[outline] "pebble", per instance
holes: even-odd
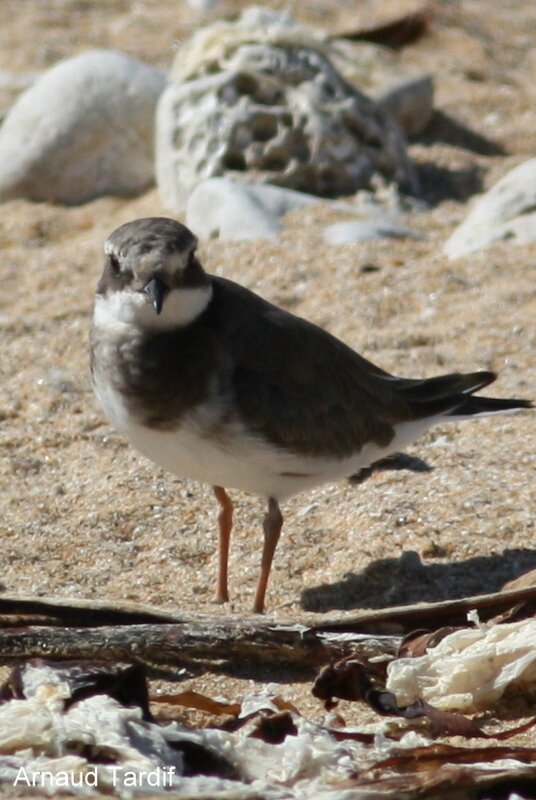
[[[365,241],[385,239],[408,239],[418,240],[424,238],[421,234],[402,225],[392,222],[370,219],[369,220],[349,221],[338,222],[325,227],[322,233],[323,238],[328,244],[337,245],[352,244]]]
[[[236,240],[276,239],[281,227],[280,219],[285,213],[301,206],[319,202],[319,198],[268,184],[241,183],[222,177],[202,181],[193,191],[188,201],[186,212],[186,222],[200,239],[218,238],[224,240]]]
[[[512,244],[524,244],[536,241],[536,158],[532,158],[516,167],[508,173],[486,193],[478,198],[466,218],[450,237],[444,246],[444,252],[452,259],[486,248],[497,242],[509,240]]]
[[[374,98],[381,108],[392,115],[408,137],[415,137],[424,131],[431,119],[434,108],[434,84],[432,76],[426,73],[420,73],[414,76],[404,77],[399,81],[377,93]]]

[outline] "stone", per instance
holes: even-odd
[[[157,100],[167,81],[163,72],[115,51],[100,50],[88,52],[60,62],[46,72],[26,91],[20,96],[7,115],[0,131],[0,199],[4,200],[18,197],[69,204],[79,204],[104,194],[135,195],[149,187],[154,181],[154,116]]]
[[[431,119],[434,108],[434,83],[431,75],[423,73],[412,76],[406,77],[378,91],[373,97],[382,109],[392,115],[408,137],[415,137],[424,131]]]
[[[430,122],[434,109],[434,99],[435,89],[433,76],[429,73],[414,70],[403,65],[390,48],[381,45],[364,42],[354,42],[347,39],[337,39],[330,41],[329,53],[331,61],[344,77],[348,81],[372,98],[385,111],[392,115],[407,137],[414,137],[420,134]]]
[[[193,10],[200,13],[207,14],[214,11],[220,4],[220,0],[187,0],[188,6]]]
[[[444,252],[452,259],[486,248],[497,242],[508,240],[517,244],[524,244],[536,241],[536,157],[519,165],[508,173],[486,193],[477,199],[467,217],[451,236],[444,246]]]
[[[156,130],[156,174],[163,205],[177,213],[183,212],[193,187],[202,180],[218,176],[243,177],[325,197],[347,195],[369,186],[379,176],[412,191],[416,190],[415,173],[407,155],[404,136],[393,118],[356,88],[350,86],[328,59],[328,50],[315,35],[268,10],[251,9],[234,25],[220,22],[199,31],[187,45],[179,50],[172,73],[173,81],[163,93],[158,104]]]
[[[415,240],[421,239],[422,235],[400,224],[374,219],[346,221],[335,223],[325,227],[322,234],[324,240],[329,244],[336,245],[352,244],[364,241],[383,239],[404,239],[409,238]]]
[[[194,189],[188,201],[186,212],[186,223],[200,239],[219,238],[223,240],[237,240],[276,239],[281,226],[280,219],[288,211],[313,203],[319,202],[319,198],[290,190],[266,184],[238,183],[228,178],[212,178],[199,183]]]
[[[33,84],[38,77],[40,73],[15,73],[4,70],[0,70],[0,123],[1,123],[19,95]]]

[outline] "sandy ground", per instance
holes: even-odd
[[[103,240],[116,226],[136,217],[165,213],[155,189],[139,199],[104,198],[75,209],[18,201],[3,204],[0,216],[0,342],[0,493],[0,581],[5,592],[136,601],[177,609],[223,613],[213,601],[216,569],[216,505],[210,489],[163,473],[134,452],[108,425],[92,394],[88,371],[88,328],[94,288],[101,270]],[[386,369],[415,378],[454,370],[495,369],[501,374],[490,394],[535,398],[536,295],[535,280],[536,247],[498,246],[489,251],[450,263],[441,252],[442,243],[465,216],[470,198],[518,163],[536,154],[534,115],[536,60],[530,52],[536,32],[532,0],[504,4],[498,0],[439,3],[428,35],[399,53],[402,63],[431,71],[436,79],[438,112],[427,132],[409,147],[418,167],[429,210],[408,212],[408,223],[426,236],[422,241],[391,241],[333,248],[321,242],[319,223],[345,218],[324,206],[292,214],[278,243],[236,244],[209,242],[200,253],[207,270],[234,279],[284,307],[322,325]],[[267,608],[276,618],[298,620],[304,611],[321,612],[454,597],[497,590],[503,582],[535,567],[535,417],[526,413],[434,428],[409,450],[429,464],[429,472],[384,472],[358,487],[340,483],[295,498],[283,507],[286,523],[272,572]],[[192,31],[201,18],[176,0],[86,0],[3,0],[0,12],[0,69],[27,72],[43,69],[62,57],[96,46],[114,46],[164,68],[171,62],[174,41]],[[262,502],[235,492],[237,511],[230,566],[231,611],[244,612],[251,607],[260,558]],[[336,29],[360,21],[346,3],[301,3],[301,18]],[[310,683],[288,683],[278,674],[283,694],[317,718],[323,716],[320,704],[309,697]],[[251,682],[208,676],[192,681],[195,688],[235,697]],[[384,3],[360,4],[359,19],[368,10],[381,18]],[[374,719],[364,711],[359,721]]]

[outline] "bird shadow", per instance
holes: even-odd
[[[415,166],[419,187],[419,198],[432,207],[446,200],[464,201],[474,195],[483,191],[483,180],[485,167],[477,162],[458,169],[450,169],[438,165],[436,157],[431,156],[429,160],[417,160]],[[507,153],[502,146],[441,112],[436,111],[426,129],[418,138],[419,145],[430,146],[437,144],[444,144],[483,156],[502,156]]]
[[[419,198],[431,207],[435,206],[446,200],[466,201],[470,197],[483,191],[483,180],[484,170],[480,165],[474,164],[464,168],[452,170],[439,166],[431,161],[418,163],[416,167],[420,190]]]
[[[478,155],[491,156],[503,156],[507,154],[504,148],[499,144],[468,127],[443,112],[436,110],[426,128],[419,137],[420,143],[429,145],[439,143],[446,144],[468,150]]]
[[[301,603],[304,611],[325,612],[334,610],[371,609],[422,602],[436,602],[495,592],[501,589],[504,583],[536,568],[536,551],[525,549],[508,549],[499,554],[474,557],[461,562],[424,564],[416,551],[405,551],[400,557],[380,559],[372,562],[360,573],[347,572],[339,582],[308,588],[302,592]]]
[[[403,470],[420,473],[430,472],[434,469],[427,462],[416,456],[405,453],[396,452],[388,456],[371,464],[370,466],[363,468],[348,478],[349,482],[355,485],[360,484],[373,475],[378,472]]]

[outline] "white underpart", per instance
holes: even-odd
[[[223,437],[216,439],[211,435],[222,409],[213,402],[209,402],[185,415],[180,428],[175,431],[158,431],[139,424],[130,416],[120,394],[96,374],[95,389],[103,408],[116,429],[126,437],[135,448],[159,466],[179,477],[193,479],[204,483],[242,490],[266,498],[272,497],[280,501],[313,487],[343,479],[393,452],[403,449],[430,427],[445,418],[438,417],[397,425],[395,438],[387,448],[368,443],[359,453],[340,459],[334,458],[303,456],[290,453],[248,432],[238,420],[228,424]],[[281,473],[300,473],[293,476]]]
[[[150,299],[144,292],[127,289],[102,295],[97,295],[94,310],[94,324],[107,333],[124,331],[124,326],[133,326],[145,330],[162,331],[189,324],[205,310],[212,296],[212,286],[209,284],[201,287],[172,289],[165,297],[161,313],[157,314]]]
[[[433,422],[406,423],[399,426],[395,438],[389,447],[384,448],[368,443],[360,452],[345,458],[314,457],[292,454],[250,434],[240,423],[234,423],[226,444],[219,444],[211,438],[200,435],[199,421],[206,409],[200,409],[195,413],[189,414],[180,430],[170,433],[154,431],[138,425],[130,425],[125,435],[137,449],[160,466],[176,475],[215,485],[238,489],[263,497],[282,501],[300,492],[326,483],[341,480],[393,452],[404,448],[428,428]]]

